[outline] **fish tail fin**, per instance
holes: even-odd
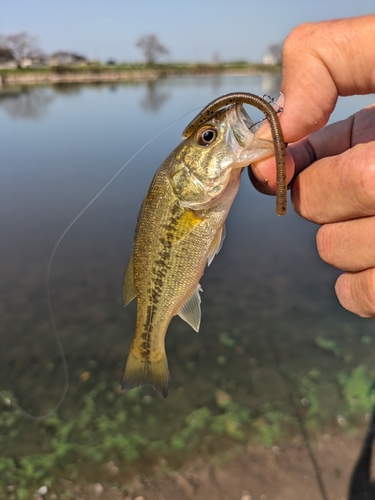
[[[134,347],[132,346],[129,353],[126,365],[124,376],[122,383],[122,389],[130,389],[145,385],[149,385],[164,398],[168,396],[170,379],[167,359],[164,348],[156,358],[153,356],[154,359],[144,359],[136,353]]]

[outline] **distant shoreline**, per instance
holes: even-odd
[[[82,67],[78,68],[68,67],[17,69],[0,69],[0,86],[23,85],[58,84],[81,83],[93,83],[132,82],[153,81],[164,78],[184,76],[201,76],[263,74],[278,73],[282,72],[280,66],[265,65],[261,64],[235,65],[223,65],[215,66],[211,65],[197,64],[198,65],[161,66],[156,68],[140,67],[129,67],[125,68],[107,67]]]

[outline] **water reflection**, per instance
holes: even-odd
[[[263,93],[277,98],[280,90],[281,80],[281,75],[273,75],[269,74],[271,75],[263,75],[262,80],[262,89]]]
[[[325,489],[329,498],[341,498],[348,494],[348,479],[359,455],[366,414],[371,411],[375,330],[374,324],[342,311],[332,291],[337,272],[319,261],[315,247],[316,227],[290,212],[282,219],[275,216],[274,200],[255,193],[245,176],[229,217],[225,245],[202,279],[202,329],[197,335],[178,318],[173,320],[166,340],[172,383],[170,396],[163,402],[147,388],[123,393],[120,387],[126,355],[134,332],[135,304],[122,308],[121,281],[131,249],[137,213],[155,168],[176,144],[189,117],[145,148],[72,228],[58,250],[51,274],[51,297],[68,365],[70,386],[65,403],[50,418],[33,424],[7,407],[0,408],[0,446],[5,452],[0,459],[0,497],[6,497],[1,487],[23,484],[36,490],[46,478],[53,478],[51,492],[59,492],[61,474],[77,488],[100,481],[105,488],[118,487],[118,495],[183,499],[190,484],[195,498],[282,496],[289,499],[321,498]],[[1,113],[2,146],[1,247],[2,280],[0,285],[3,307],[0,358],[0,387],[13,396],[20,405],[37,415],[49,410],[59,398],[64,382],[58,350],[53,337],[45,289],[45,270],[51,250],[63,229],[137,148],[184,113],[225,93],[241,90],[278,96],[278,78],[256,76],[167,80],[153,84],[49,87],[29,89],[21,97],[4,96],[0,103],[41,103],[37,121],[30,124],[30,112]],[[369,464],[369,444],[364,447],[353,476],[351,489],[366,488],[357,479]],[[227,465],[207,465],[215,460]],[[374,438],[370,429],[366,444]],[[194,471],[182,474],[184,466]],[[349,113],[346,102],[341,113]],[[40,480],[35,481],[35,466]]]
[[[79,94],[83,92],[85,87],[81,84],[69,83],[68,84],[64,83],[53,84],[53,90],[57,93],[66,95],[70,95],[74,96]]]
[[[145,90],[146,95],[140,100],[140,105],[144,110],[149,111],[155,113],[163,106],[170,97],[170,92],[164,90],[158,81],[150,81],[146,83]]]
[[[212,92],[216,94],[216,95],[220,95],[220,89],[222,85],[223,84],[221,75],[219,74],[215,75],[214,74],[211,78],[211,84]]]
[[[3,109],[7,114],[13,118],[38,120],[45,116],[48,108],[54,99],[55,96],[51,88],[38,88],[30,90],[26,87],[19,90],[5,91],[0,92],[0,109]]]

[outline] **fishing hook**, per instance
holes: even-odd
[[[236,92],[223,95],[210,102],[187,126],[182,133],[182,138],[185,139],[190,136],[218,110],[228,105],[246,103],[255,107],[264,113],[269,122],[275,151],[277,180],[276,181],[276,213],[283,216],[286,212],[287,200],[286,154],[286,147],[278,117],[278,113],[267,100],[259,96],[250,93],[242,92]]]

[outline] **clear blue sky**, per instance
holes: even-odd
[[[0,0],[0,33],[5,35],[25,31],[38,36],[40,47],[49,54],[58,50],[74,51],[92,59],[106,60],[110,58],[133,61],[142,59],[134,44],[141,35],[155,33],[170,51],[169,61],[183,60],[196,61],[211,60],[215,51],[222,61],[244,59],[259,62],[269,44],[281,42],[293,27],[303,22],[361,15],[375,13],[375,0]]]

